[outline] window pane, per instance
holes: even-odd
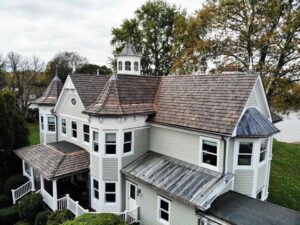
[[[169,211],[169,203],[163,200],[160,200],[160,208],[164,209],[165,211]]]
[[[169,221],[169,214],[161,210],[160,209],[160,213],[161,219],[162,219],[166,221]]]
[[[122,61],[119,61],[119,70],[122,70]]]
[[[115,183],[106,183],[105,186],[105,191],[108,192],[115,192]]]
[[[116,154],[116,145],[106,145],[106,154]]]
[[[209,164],[215,166],[217,166],[217,156],[215,155],[203,152],[203,163]]]
[[[93,149],[96,153],[97,152],[99,151],[99,147],[98,143],[95,143],[94,141],[93,145]]]
[[[89,134],[84,134],[84,140],[85,142],[89,142]]]
[[[93,187],[97,189],[98,189],[99,185],[99,184],[97,180],[93,180]]]
[[[116,200],[115,194],[106,194],[105,197],[105,201],[108,202],[115,202]]]
[[[253,156],[249,155],[239,155],[238,160],[238,165],[251,165],[251,157]]]
[[[134,70],[137,71],[138,71],[138,62],[135,62],[134,65]]]
[[[261,146],[261,150],[264,149],[266,149],[268,144],[268,138],[266,138],[262,140]]]
[[[124,146],[124,153],[132,152],[131,151],[131,143],[125,143]]]
[[[55,121],[54,117],[48,117],[48,123],[55,123]]]
[[[62,125],[65,126],[66,126],[66,120],[64,119],[62,119]]]
[[[106,136],[106,143],[116,143],[116,134],[114,133],[107,133]]]
[[[77,131],[76,130],[72,130],[72,136],[75,138],[77,138]]]
[[[124,142],[127,142],[132,141],[132,132],[128,132],[124,133]]]
[[[204,140],[203,143],[203,150],[206,151],[216,154],[217,154],[217,144],[216,142],[208,141]]]
[[[94,198],[99,199],[99,192],[95,190],[94,191]]]
[[[85,133],[89,133],[89,125],[84,124],[83,127],[83,129]]]
[[[98,133],[99,132],[95,132],[94,130],[93,135],[93,141],[98,142],[98,136],[99,138]]]
[[[77,129],[77,123],[73,121],[72,122],[72,129]]]
[[[131,62],[130,61],[126,61],[125,64],[125,70],[130,71],[131,69]]]
[[[136,187],[134,185],[130,184],[130,198],[135,199],[136,197]]]
[[[262,151],[260,154],[260,157],[259,162],[261,162],[265,160],[265,155],[266,151]]]
[[[239,148],[239,152],[242,153],[250,153],[250,154],[252,153],[253,143],[249,142],[241,142]]]

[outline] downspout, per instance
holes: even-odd
[[[55,124],[56,138],[56,142],[58,142],[58,118],[53,109],[52,111],[51,109],[52,113],[52,114],[55,118],[56,124]]]
[[[227,141],[224,137],[223,135],[221,138],[223,142],[224,140],[224,153],[223,162],[223,166],[222,177],[224,177],[225,173],[225,172],[226,164],[225,166],[226,162],[226,158],[227,152],[226,153],[227,145]]]

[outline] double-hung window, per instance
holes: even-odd
[[[116,201],[116,183],[115,183],[107,182],[109,183],[105,183],[105,202],[108,203],[115,203]]]
[[[93,189],[93,197],[98,200],[99,200],[99,182],[97,180],[93,179],[93,187],[92,185]]]
[[[66,134],[66,119],[62,118],[61,121],[61,130],[62,134]]]
[[[261,162],[265,160],[266,156],[267,149],[268,145],[268,138],[264,138],[264,140],[263,138],[261,142],[260,155],[259,162]]]
[[[159,196],[158,197],[158,221],[161,223],[166,224],[170,224],[170,209],[171,203],[170,201],[163,198]]]
[[[56,128],[55,127],[55,117],[53,116],[49,116],[48,119],[48,131],[50,131],[55,132]]]
[[[106,133],[105,138],[105,154],[108,155],[112,155],[116,154],[116,133]]]
[[[40,117],[41,125],[41,130],[44,130],[44,117],[42,116]]]
[[[132,150],[132,133],[131,131],[130,132],[126,132],[124,133],[124,137],[123,152],[126,153],[130,153]]]
[[[125,61],[125,70],[127,71],[131,71],[131,62],[129,61]]]
[[[71,122],[72,132],[72,136],[73,138],[77,138],[77,122],[73,121]]]
[[[208,164],[210,166],[216,167],[218,163],[218,144],[217,142],[203,139],[202,144],[202,161],[204,164]]]
[[[85,142],[89,143],[90,139],[90,130],[89,125],[85,124],[83,124],[83,130],[84,142]]]
[[[253,143],[251,142],[240,142],[239,146],[238,161],[238,165],[241,166],[251,166],[252,156],[253,147]]]
[[[93,140],[92,147],[94,152],[99,152],[99,133],[95,131],[93,131]]]

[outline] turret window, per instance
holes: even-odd
[[[259,162],[261,162],[265,160],[267,148],[268,146],[268,138],[264,138],[266,139],[262,139],[260,151],[260,155]]]
[[[55,130],[55,117],[54,116],[50,116],[49,118],[48,116],[48,131],[50,131],[55,132],[56,128]]]
[[[130,71],[131,69],[131,62],[130,61],[126,61],[125,64],[125,69],[126,71]]]
[[[121,72],[122,68],[122,61],[119,61],[118,64],[118,68]]]
[[[84,138],[84,142],[85,142],[89,143],[90,139],[90,136],[89,125],[85,124],[83,124],[83,130]]]
[[[238,161],[238,165],[241,166],[250,166],[251,164],[252,159],[253,143],[251,142],[240,142],[239,148]]]
[[[105,154],[108,155],[112,155],[116,154],[116,133],[106,133],[105,140],[106,140],[105,145],[106,146],[105,149]]]
[[[138,62],[134,62],[134,71],[138,71],[139,69],[139,63]]]

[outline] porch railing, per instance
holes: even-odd
[[[12,189],[12,194],[13,204],[15,204],[17,200],[21,198],[28,193],[31,192],[32,188],[32,186],[31,181],[29,181],[27,182],[21,186],[16,189]]]
[[[137,206],[136,208],[132,210],[127,212],[126,215],[127,218],[125,218],[125,222],[128,222],[130,224],[136,222],[138,222],[139,207]]]
[[[85,209],[81,206],[80,206],[78,201],[74,201],[68,194],[66,196],[57,200],[58,210],[68,209],[69,210],[73,213],[76,217],[89,212],[90,211]]]

